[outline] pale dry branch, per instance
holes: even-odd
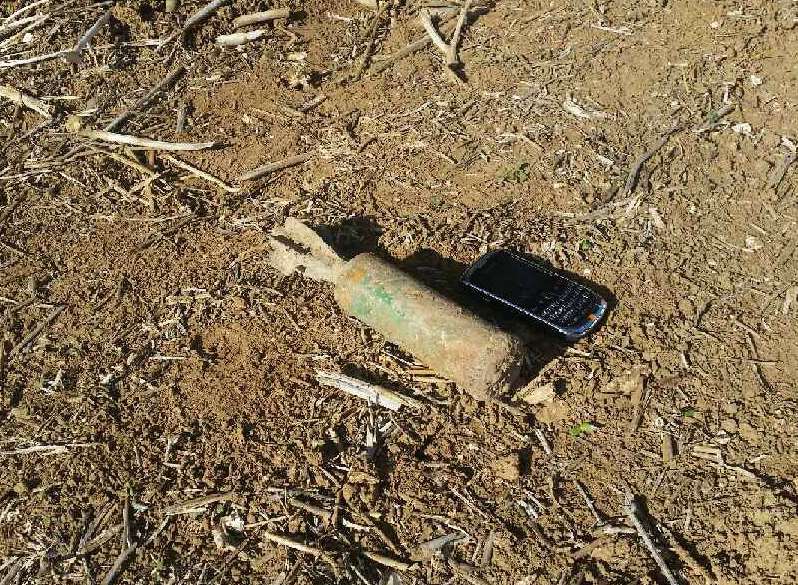
[[[627,494],[626,500],[624,508],[627,516],[634,526],[638,533],[643,543],[648,550],[663,575],[670,585],[680,585],[678,580],[658,550],[652,538],[647,531],[640,516],[640,512],[639,505],[631,494]]]
[[[403,406],[407,406],[411,408],[419,408],[422,404],[414,399],[403,396],[381,386],[375,385],[341,374],[325,371],[318,371],[316,377],[320,384],[336,388],[344,392],[365,400],[378,406],[382,406],[396,412]]]
[[[216,142],[191,143],[173,142],[168,142],[129,135],[97,130],[86,130],[79,133],[80,136],[93,140],[99,140],[110,143],[127,145],[156,150],[179,151],[193,151],[209,149],[218,146]]]
[[[277,8],[260,12],[252,13],[240,16],[233,20],[233,28],[240,28],[251,25],[281,19],[287,19],[290,15],[290,10],[287,8]]]
[[[220,179],[196,167],[178,159],[171,155],[165,153],[161,158],[186,171],[199,178],[201,178],[217,186],[230,193],[237,193],[241,191],[241,188],[233,187],[228,185]]]
[[[254,41],[262,37],[267,32],[266,29],[258,29],[253,31],[233,33],[232,34],[220,35],[216,38],[215,42],[218,46],[227,47],[233,47],[243,45]]]
[[[458,48],[462,33],[463,26],[467,18],[468,12],[471,6],[471,0],[465,0],[462,7],[451,39],[448,46],[446,54],[447,64],[450,67],[456,66],[460,61],[458,54]]]
[[[81,52],[88,46],[91,41],[98,33],[109,21],[113,10],[110,8],[103,14],[97,20],[80,38],[73,49],[65,55],[66,62],[77,64],[81,62]]]
[[[50,118],[52,114],[50,106],[44,102],[36,98],[13,87],[5,85],[0,85],[0,98],[5,98],[17,104],[28,108],[46,117]]]
[[[229,501],[235,497],[235,492],[230,491],[222,493],[205,496],[170,505],[163,509],[163,513],[167,516],[191,513],[195,513],[205,511],[208,505],[222,501]]]

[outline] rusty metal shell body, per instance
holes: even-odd
[[[519,375],[524,354],[523,345],[520,340],[459,306],[410,276],[395,266],[371,254],[360,254],[345,264],[338,273],[335,283],[335,298],[343,310],[367,324],[442,375],[453,381],[479,399],[489,397],[512,385]]]

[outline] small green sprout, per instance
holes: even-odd
[[[519,184],[527,181],[530,176],[530,164],[524,161],[513,167],[506,168],[500,175],[501,181],[508,182]]]
[[[574,426],[569,430],[569,434],[574,437],[579,437],[585,434],[590,434],[596,430],[596,426],[589,422],[583,422]]]

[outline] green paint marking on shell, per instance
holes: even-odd
[[[376,313],[382,314],[398,324],[404,322],[406,317],[401,309],[396,306],[394,297],[391,293],[378,283],[374,283],[368,276],[364,276],[360,284],[362,288],[361,294],[354,295],[351,307],[354,315],[365,320],[371,320],[368,318]]]

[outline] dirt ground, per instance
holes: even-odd
[[[462,7],[458,2],[393,1],[376,11],[346,0],[266,4],[256,0],[232,0],[182,36],[179,30],[204,1],[183,0],[169,13],[162,1],[7,0],[0,4],[0,82],[42,101],[0,101],[0,583],[228,583],[501,584],[660,583],[689,583],[798,583],[798,329],[798,163],[798,3],[791,1],[583,0],[470,2],[459,50],[462,69],[448,71],[442,51],[429,44],[405,56],[397,52],[424,35],[418,13],[443,8],[438,26],[450,30]],[[535,255],[606,292],[613,308],[599,332],[568,347],[539,334],[530,342],[524,392],[500,397],[515,409],[479,402],[337,308],[329,285],[278,273],[265,263],[269,232],[289,215],[305,220],[346,256],[374,250],[441,290],[450,290],[458,271],[488,249],[509,248]],[[423,406],[391,412],[316,382],[318,370],[341,371],[416,398]],[[114,132],[172,142],[218,142],[213,149],[170,153],[92,141],[75,129],[101,129],[129,110]],[[236,49],[214,46],[241,14],[287,5],[291,17],[266,23],[262,37]],[[62,54],[30,64],[18,61],[72,48],[110,6],[110,17],[74,64]],[[238,178],[260,165],[307,153],[308,160],[250,182]],[[144,104],[138,100],[182,64],[186,72]],[[659,567],[630,517],[630,508],[667,568]],[[191,164],[216,180],[176,166],[175,160]],[[541,403],[527,397],[555,392]]]

